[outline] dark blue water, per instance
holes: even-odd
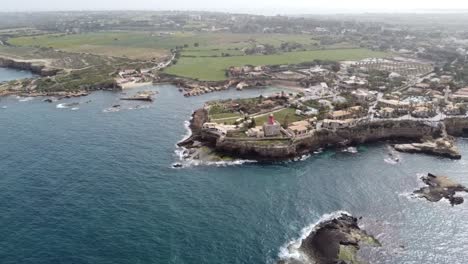
[[[98,92],[88,97],[66,101],[60,103],[80,101],[79,110],[61,109],[37,99],[21,103],[16,97],[1,98],[0,121],[0,263],[40,264],[45,263],[134,264],[173,263],[275,263],[283,246],[300,236],[302,229],[314,223],[325,214],[342,209],[363,218],[364,227],[379,238],[385,246],[379,249],[364,249],[361,254],[372,263],[464,263],[468,257],[468,203],[453,208],[444,202],[435,204],[409,198],[408,193],[421,186],[417,174],[430,172],[448,175],[468,186],[467,159],[453,161],[419,155],[402,155],[402,164],[386,164],[387,147],[382,144],[360,147],[358,154],[339,153],[328,151],[301,162],[270,164],[247,164],[235,166],[200,166],[172,170],[171,163],[176,162],[175,145],[186,133],[184,122],[195,108],[202,106],[205,100],[260,94],[258,90],[240,92],[230,91],[186,99],[172,85],[153,88],[161,93],[149,108],[131,110],[137,103],[118,101],[119,94]],[[103,109],[117,103],[123,104],[120,112],[104,113]],[[468,144],[463,140],[458,141],[464,156],[468,158]]]

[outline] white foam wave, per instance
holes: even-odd
[[[343,152],[354,154],[358,153],[358,151],[356,147],[349,147],[342,149],[342,153]]]
[[[60,109],[64,109],[68,108],[68,105],[64,103],[60,103],[62,104],[58,104],[57,103],[56,108]]]
[[[177,164],[181,164],[184,168],[188,167],[207,166],[225,167],[232,166],[237,166],[250,163],[255,163],[258,161],[252,160],[244,160],[238,159],[240,160],[226,161],[208,161],[198,160],[187,158],[187,157],[184,150],[175,150],[176,155],[178,155],[181,162],[182,163],[175,163]]]
[[[76,111],[80,109],[81,108],[75,107],[70,109],[73,111]]]
[[[31,101],[35,98],[33,97],[19,97],[19,100],[17,101],[22,102],[26,102]]]
[[[312,232],[315,232],[317,227],[320,223],[332,220],[338,218],[343,214],[350,215],[348,212],[342,211],[337,211],[332,213],[323,215],[317,222],[308,226],[301,230],[299,238],[291,240],[282,246],[281,247],[278,255],[279,259],[284,260],[295,260],[304,263],[311,263],[310,259],[305,255],[301,252],[300,248],[302,241],[308,237]]]
[[[192,134],[192,132],[190,128],[190,121],[184,121],[184,127],[186,131],[186,133],[181,141],[183,141],[189,138]]]
[[[119,112],[121,109],[118,107],[109,107],[111,108],[107,108],[102,111],[105,113]]]
[[[385,158],[384,161],[389,164],[394,165],[398,164],[398,162],[390,158]]]
[[[320,148],[312,153],[316,154],[320,154],[324,151],[322,150],[324,149]]]

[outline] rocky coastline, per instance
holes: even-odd
[[[37,74],[43,77],[53,76],[57,74],[60,70],[60,69],[48,67],[44,65],[38,63],[30,62],[32,61],[28,61],[12,60],[14,59],[0,57],[0,67],[10,68],[20,70],[24,70],[29,71],[35,74]]]
[[[432,122],[417,120],[377,120],[359,123],[355,126],[344,129],[332,130],[325,129],[317,130],[305,137],[276,139],[236,138],[222,136],[206,131],[202,127],[204,122],[208,121],[208,113],[202,109],[198,109],[193,115],[190,123],[191,137],[178,145],[191,148],[194,140],[199,141],[201,145],[209,147],[218,152],[238,158],[265,161],[284,160],[302,156],[324,148],[343,147],[388,140],[392,140],[407,144],[396,144],[395,148],[399,151],[423,153],[460,160],[461,156],[453,142],[452,136],[463,136],[468,130],[468,120],[464,118],[449,118],[442,121]],[[435,138],[432,142],[422,140],[427,138]]]

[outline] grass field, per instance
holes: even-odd
[[[222,52],[234,55],[241,55],[240,49],[248,47],[254,43],[265,44],[269,44],[277,46],[284,42],[296,42],[306,45],[311,45],[317,42],[309,36],[303,35],[268,34],[205,33],[174,32],[170,35],[160,35],[159,33],[147,32],[97,32],[93,33],[73,34],[70,35],[60,34],[51,34],[36,36],[20,37],[8,39],[10,44],[18,46],[29,46],[50,47],[71,52],[81,52],[108,56],[125,57],[136,59],[147,59],[167,55],[169,50],[178,46],[186,46],[186,55],[193,56],[220,56]],[[195,47],[194,43],[198,43],[198,47]]]
[[[291,64],[295,64],[303,62],[312,61],[316,59],[337,61],[348,60],[357,60],[372,57],[383,57],[389,54],[382,52],[378,52],[365,49],[337,49],[333,50],[319,50],[283,53],[282,54],[268,55],[263,56],[259,55],[245,56],[223,57],[211,58],[213,57],[181,57],[177,64],[172,66],[166,70],[167,73],[201,80],[212,80],[214,81],[226,79],[225,70],[231,66],[254,65],[268,65]]]

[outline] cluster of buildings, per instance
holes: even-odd
[[[277,138],[290,137],[288,138],[305,136],[312,131],[316,121],[316,119],[312,119],[297,121],[290,124],[285,128],[277,121],[276,121],[273,113],[268,118],[268,120],[262,126],[258,126],[251,128],[246,131],[246,135],[252,138],[267,138],[265,139]]]

